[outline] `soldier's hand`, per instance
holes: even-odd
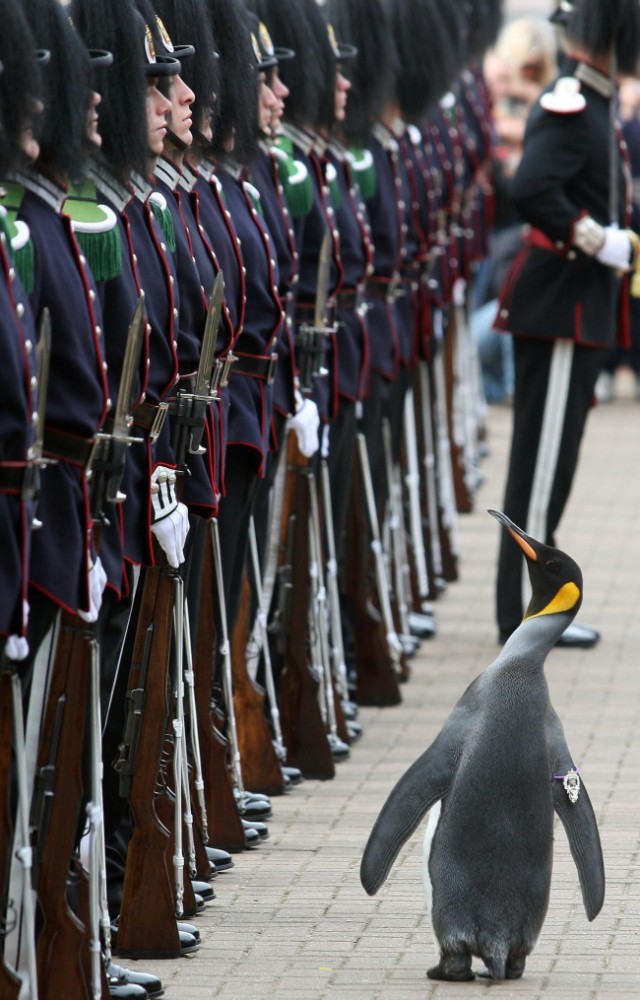
[[[604,241],[595,254],[596,259],[606,266],[624,272],[629,271],[632,265],[637,239],[636,235],[630,230],[625,229],[621,230],[614,226],[608,226],[603,228]]]
[[[97,620],[101,606],[103,593],[107,582],[107,575],[99,557],[96,558],[89,571],[88,585],[89,585],[89,611],[78,611],[78,616],[85,622],[92,623]]]
[[[317,451],[319,447],[319,432],[320,419],[316,403],[309,399],[304,399],[299,392],[296,392],[296,401],[297,407],[296,412],[288,421],[289,429],[295,431],[300,451],[304,457],[311,458]]]
[[[177,569],[184,560],[184,546],[189,529],[188,508],[179,501],[169,514],[154,522],[151,526],[152,532],[166,556],[168,562],[171,567]]]

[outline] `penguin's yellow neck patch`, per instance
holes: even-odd
[[[580,591],[576,584],[572,582],[568,582],[561,587],[553,599],[541,610],[524,618],[525,621],[548,614],[571,610],[580,598]]]

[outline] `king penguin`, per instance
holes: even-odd
[[[532,539],[501,512],[490,510],[521,548],[526,559],[533,593],[523,621],[505,644],[495,661],[471,683],[451,712],[433,743],[399,780],[384,805],[370,834],[361,863],[361,885],[373,896],[385,880],[400,849],[431,809],[424,845],[425,884],[434,934],[440,950],[439,963],[426,973],[432,980],[471,981],[473,955],[481,958],[491,979],[518,979],[524,972],[526,959],[536,944],[548,907],[552,867],[554,810],[564,826],[578,874],[587,918],[593,921],[603,905],[605,880],[601,846],[593,808],[565,740],[562,724],[551,704],[543,666],[548,653],[577,612],[582,600],[582,573],[576,562],[563,552]]]

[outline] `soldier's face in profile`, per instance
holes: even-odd
[[[158,90],[158,78],[150,78],[148,82],[146,100],[147,124],[147,144],[152,156],[158,156],[162,153],[164,138],[167,131],[167,117],[171,110],[171,101]]]
[[[168,120],[169,126],[174,135],[187,147],[191,145],[193,140],[191,106],[195,99],[195,95],[179,74],[172,78],[172,85],[170,93],[171,107]]]
[[[20,133],[20,148],[27,162],[32,163],[36,161],[40,154],[40,146],[34,131],[34,122],[41,115],[44,110],[44,106],[43,102],[36,98],[31,98],[29,102],[30,109],[30,113],[23,123]]]
[[[274,135],[278,132],[284,112],[286,99],[289,95],[289,90],[280,77],[279,74],[278,66],[274,66],[270,81],[270,86],[276,100],[276,104],[272,113],[271,122],[271,130]]]
[[[99,131],[99,120],[98,107],[102,99],[100,94],[95,91],[91,91],[89,97],[86,119],[85,134],[87,141],[92,148],[100,148],[102,145],[102,138]]]
[[[258,112],[258,126],[261,133],[266,135],[270,135],[272,130],[272,119],[274,111],[277,106],[277,101],[273,91],[267,81],[266,74],[260,73],[259,77]]]
[[[336,71],[335,97],[334,117],[337,123],[345,120],[348,95],[351,85],[350,81],[343,75],[340,66]]]

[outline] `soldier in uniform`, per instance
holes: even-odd
[[[640,7],[631,1],[580,0],[566,22],[564,73],[542,95],[530,115],[525,134],[523,156],[511,186],[512,201],[530,228],[525,247],[515,260],[503,287],[496,327],[513,332],[516,376],[513,434],[503,510],[530,533],[551,545],[569,495],[586,420],[605,349],[614,346],[624,332],[626,320],[619,317],[625,282],[621,276],[632,264],[636,239],[628,229],[628,202],[617,130],[612,128],[611,105],[616,99],[615,72],[634,72],[640,50]],[[500,544],[497,589],[497,618],[502,642],[517,627],[527,603],[523,597],[521,561],[513,559],[509,544]],[[593,646],[598,639],[598,631],[573,622],[558,642],[563,645]]]
[[[0,441],[0,517],[5,528],[5,542],[0,563],[0,589],[2,609],[0,620],[0,661],[3,657],[6,640],[11,637],[7,657],[14,660],[26,651],[26,627],[25,605],[27,597],[28,561],[32,519],[35,515],[37,472],[33,465],[31,449],[36,431],[34,421],[37,411],[37,387],[34,382],[36,330],[18,264],[20,253],[31,248],[27,225],[15,226],[14,213],[0,202],[0,334],[2,338]],[[0,10],[3,29],[0,47],[0,177],[26,159],[36,159],[39,149],[33,131],[40,84],[40,75],[30,31],[18,4],[5,0]]]

